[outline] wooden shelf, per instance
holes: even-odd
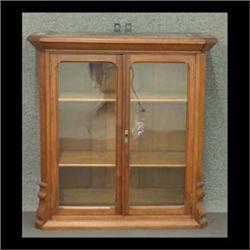
[[[59,161],[59,166],[62,167],[115,167],[115,152],[113,151],[67,151],[61,153]]]
[[[62,95],[58,97],[59,102],[114,102],[116,101],[116,97],[114,93],[107,93],[100,95],[96,94],[92,94],[80,95],[74,94]]]
[[[96,151],[97,152],[91,151],[68,151],[66,152],[62,152],[60,156],[59,163],[59,167],[116,167],[115,160],[115,151],[102,151],[104,152]],[[131,152],[130,167],[185,167],[185,152]]]
[[[115,94],[106,94],[102,96],[101,96],[90,94],[86,95],[63,95],[58,98],[59,102],[116,102],[116,99]],[[137,98],[131,98],[131,102],[138,102],[138,101],[143,102],[147,102],[166,103],[186,103],[188,99],[184,96],[172,96],[154,95],[150,96],[146,95],[143,95],[139,97],[139,101]]]
[[[114,206],[115,200],[115,188],[67,188],[60,190],[60,201],[61,205],[75,205],[84,206],[82,205],[91,206]],[[167,188],[131,188],[131,205],[135,206],[146,205],[183,205],[183,187],[169,187]]]

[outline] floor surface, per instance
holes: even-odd
[[[35,212],[24,212],[23,215],[22,229],[22,233],[23,237],[130,237],[169,237],[227,237],[227,213],[210,213],[207,215],[208,221],[208,226],[202,229],[165,229],[143,230],[139,229],[131,230],[126,229],[122,230],[96,230],[92,229],[68,231],[44,231],[36,229],[34,226]]]

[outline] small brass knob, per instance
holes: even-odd
[[[129,134],[128,130],[125,130],[124,133],[124,139],[125,143],[128,143]]]

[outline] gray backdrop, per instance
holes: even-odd
[[[39,131],[40,127],[39,122],[39,88],[37,78],[37,68],[35,48],[26,40],[27,36],[34,33],[45,33],[49,31],[54,31],[60,33],[66,33],[70,32],[78,34],[97,32],[97,33],[112,32],[114,22],[120,22],[124,24],[127,22],[131,22],[133,26],[133,32],[183,32],[206,33],[214,36],[218,39],[218,43],[211,51],[208,62],[206,104],[205,152],[204,156],[205,180],[205,205],[208,212],[227,212],[227,13],[76,13],[24,13],[23,18],[22,31],[23,45],[23,115],[22,121],[23,127],[23,207],[23,211],[36,211],[37,201],[38,184],[40,180],[40,144]]]

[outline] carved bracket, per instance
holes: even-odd
[[[39,202],[38,208],[36,214],[36,227],[41,228],[42,226],[46,221],[47,220],[46,215],[46,206],[45,202],[47,195],[47,183],[43,182],[42,182],[38,185],[40,186],[40,190],[38,194]]]
[[[199,183],[198,181],[196,188],[197,188],[196,195],[197,204],[196,209],[196,219],[202,228],[203,227],[207,225],[206,213],[204,208],[203,201],[205,194],[205,192],[203,190],[204,186],[204,182],[200,181]]]

